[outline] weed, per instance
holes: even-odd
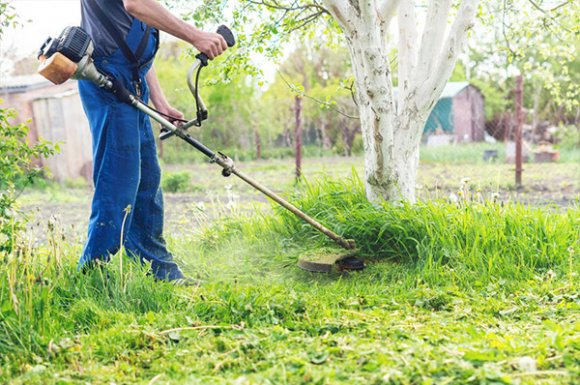
[[[174,193],[187,191],[190,184],[190,173],[186,171],[169,173],[163,176],[162,183],[162,187],[165,191]]]

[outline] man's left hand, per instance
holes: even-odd
[[[178,110],[169,105],[167,105],[163,107],[158,109],[160,113],[167,115],[169,121],[177,126],[178,126],[182,124],[181,120],[185,119],[184,118],[184,114]]]

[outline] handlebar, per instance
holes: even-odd
[[[195,99],[198,111],[198,116],[192,120],[179,127],[181,129],[185,130],[193,126],[201,126],[201,121],[207,119],[208,113],[207,109],[201,97],[198,92],[194,78],[194,74],[202,68],[208,65],[209,57],[204,53],[200,53],[196,55],[196,59],[188,71],[187,80],[189,89]],[[224,38],[229,48],[235,46],[235,38],[231,30],[224,25],[220,25],[216,32]],[[174,133],[170,131],[162,132],[159,137],[160,140],[164,140],[174,135]]]

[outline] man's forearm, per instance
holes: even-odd
[[[130,14],[150,26],[166,32],[191,44],[195,45],[200,35],[200,30],[173,15],[156,0],[123,0],[125,8]]]
[[[149,87],[150,93],[150,99],[154,106],[158,109],[162,109],[168,106],[167,100],[163,92],[156,74],[156,70],[152,67],[146,75],[146,81]]]
[[[191,44],[206,55],[211,59],[215,58],[227,49],[227,44],[225,40],[221,35],[211,32],[204,32],[185,22],[179,18],[173,15],[162,5],[156,0],[123,0],[124,6],[128,13],[150,26],[170,34]]]

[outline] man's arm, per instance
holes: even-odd
[[[220,35],[216,33],[202,31],[187,23],[172,14],[156,0],[123,0],[126,11],[133,16],[150,26],[168,33],[191,44],[201,52],[205,53],[211,60],[227,49],[227,44],[224,38]]]
[[[156,70],[152,67],[146,75],[146,81],[149,87],[150,93],[150,97],[151,101],[156,109],[162,113],[177,119],[183,119],[184,115],[179,111],[170,106],[163,92],[156,74]],[[176,123],[174,120],[172,123]]]

